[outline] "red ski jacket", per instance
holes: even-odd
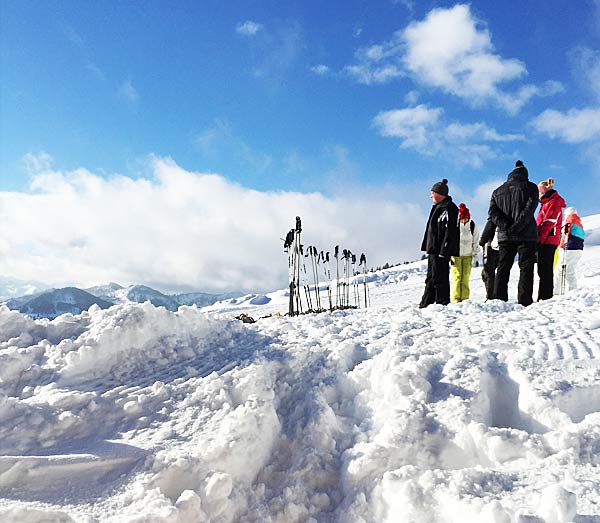
[[[560,239],[560,232],[562,224],[562,209],[566,207],[566,201],[553,189],[543,195],[540,201],[541,206],[536,219],[538,229],[539,243],[550,245],[559,245]]]

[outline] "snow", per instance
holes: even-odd
[[[463,303],[417,309],[424,278],[424,261],[369,274],[372,307],[287,318],[287,294],[282,290],[264,295],[254,294],[205,307],[182,306],[174,312],[146,303],[121,303],[102,311],[97,305],[82,314],[37,320],[0,307],[0,521],[34,523],[360,522],[463,523],[599,523],[600,515],[600,215],[584,219],[588,237],[579,270],[580,289],[525,308],[515,303],[517,271],[511,277],[510,302],[485,301],[479,268],[472,271],[472,298]],[[241,312],[254,316],[256,323],[246,324],[233,318]]]

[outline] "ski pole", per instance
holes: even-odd
[[[323,264],[325,276],[327,280],[327,289],[329,304],[330,312],[333,308],[332,302],[331,283],[330,267],[329,264],[330,260],[329,251],[323,256],[323,252],[320,253],[323,258],[324,262]]]
[[[352,282],[354,298],[355,305],[360,308],[360,294],[358,288],[358,283],[356,277],[357,272],[356,271],[356,261],[357,259],[355,254],[352,254],[352,276],[353,278]]]
[[[365,253],[361,254],[359,266],[362,265],[363,267],[363,275],[364,295],[365,307],[366,309],[369,305],[368,294],[368,289],[366,273],[366,263],[367,265]]]
[[[564,295],[566,291],[567,262],[566,261],[567,249],[567,245],[569,237],[570,231],[570,224],[566,223],[564,227],[565,238],[564,239],[563,248],[561,280],[561,295]]]
[[[310,287],[305,263],[304,258],[308,257],[308,253],[304,255],[303,245],[301,245],[301,252],[303,260],[302,262],[303,282],[303,286],[307,302],[307,308],[308,306],[307,312],[312,312],[313,310],[312,306],[312,302],[310,294]]]
[[[336,245],[335,248],[334,252],[334,256],[336,260],[336,306],[337,308],[340,304],[339,298],[339,289],[340,285],[339,280],[339,245]]]
[[[313,273],[314,282],[315,288],[315,292],[316,304],[317,310],[321,310],[320,294],[318,274],[318,260],[317,258],[318,254],[317,250],[315,246],[309,247],[309,251],[311,258]]]
[[[294,271],[295,270],[294,266],[295,262],[294,257],[294,242],[295,230],[291,229],[287,234],[284,243],[284,252],[288,252],[288,261],[289,283],[289,307],[288,314],[293,317],[294,307],[294,282],[295,278]]]
[[[296,305],[296,314],[301,314],[301,299],[299,289],[300,291],[300,259],[302,247],[300,241],[300,235],[302,230],[301,223],[301,219],[298,215],[296,218],[295,237],[295,254],[296,258],[295,277],[295,285],[296,293],[295,291]]]

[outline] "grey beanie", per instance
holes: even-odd
[[[448,187],[448,180],[444,178],[441,182],[437,182],[432,186],[431,191],[444,196],[447,196],[449,192]]]

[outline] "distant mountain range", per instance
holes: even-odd
[[[64,313],[78,314],[95,304],[104,309],[118,303],[131,302],[141,303],[148,301],[158,307],[162,306],[171,311],[176,311],[180,305],[196,305],[200,307],[208,306],[219,301],[237,297],[242,294],[233,292],[220,294],[214,294],[198,292],[175,294],[165,294],[145,285],[136,285],[124,287],[116,283],[110,283],[106,285],[82,289],[71,287],[44,290],[9,299],[4,303],[11,309],[19,311],[35,318],[47,318],[52,319]]]
[[[0,302],[13,298],[27,295],[31,296],[35,294],[48,289],[49,287],[42,283],[36,281],[20,280],[15,278],[0,276]]]

